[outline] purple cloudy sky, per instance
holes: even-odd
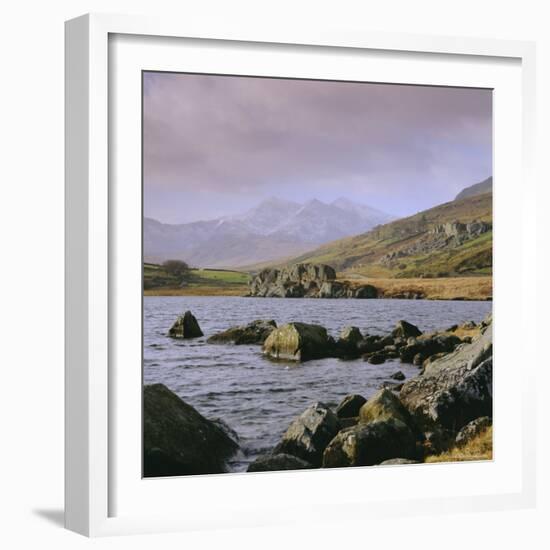
[[[492,93],[488,90],[219,76],[158,73],[144,73],[144,215],[169,223],[181,223],[241,212],[272,196],[303,202],[312,198],[330,201],[342,196],[399,216],[407,215],[452,199],[463,188],[488,177],[492,172]]]

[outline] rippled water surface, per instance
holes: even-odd
[[[235,471],[243,470],[257,455],[270,449],[276,444],[292,419],[299,414],[310,404],[318,400],[334,406],[348,393],[358,393],[368,398],[394,372],[401,370],[408,378],[418,373],[418,368],[395,360],[379,365],[372,365],[361,360],[345,361],[334,359],[323,359],[300,364],[272,361],[263,357],[259,346],[211,345],[206,343],[207,337],[230,326],[244,324],[256,319],[273,319],[279,324],[294,321],[322,324],[334,337],[347,325],[359,326],[363,333],[387,334],[400,318],[416,324],[422,331],[440,329],[469,320],[479,322],[491,311],[491,302],[464,302],[409,300],[344,300],[244,298],[238,297],[144,297],[144,380],[145,384],[162,382],[209,419],[221,418],[238,433],[244,453],[231,465]],[[206,337],[190,340],[174,340],[167,337],[167,331],[177,316],[189,308],[197,318]]]

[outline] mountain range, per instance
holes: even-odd
[[[216,219],[182,224],[165,224],[151,218],[144,218],[143,234],[144,258],[145,262],[161,262],[167,259],[181,259],[194,266],[201,267],[236,267],[280,260],[301,254],[327,242],[362,233],[391,220],[392,216],[368,206],[343,198],[327,203],[314,199],[302,204],[273,197],[265,200],[255,207],[241,214],[222,217]]]
[[[478,192],[474,190],[461,198],[436,206],[408,217],[399,219],[377,227],[367,232],[328,243],[297,257],[291,259],[286,263],[328,263],[345,277],[358,276],[377,278],[407,278],[476,275],[488,275],[492,273],[492,192]]]

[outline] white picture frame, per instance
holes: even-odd
[[[125,335],[113,332],[119,322],[113,302],[126,299],[116,284],[118,268],[131,273],[133,257],[118,254],[120,217],[128,215],[135,221],[142,188],[137,189],[124,213],[118,206],[122,187],[113,194],[112,183],[126,167],[135,170],[135,154],[122,145],[114,152],[109,146],[131,112],[116,114],[110,109],[117,104],[115,86],[129,85],[121,75],[126,68],[136,71],[150,47],[138,42],[157,37],[164,41],[154,55],[165,56],[167,65],[179,66],[181,55],[170,55],[182,40],[206,41],[220,50],[249,45],[259,62],[267,50],[298,57],[305,51],[356,55],[367,51],[399,56],[399,63],[407,63],[407,56],[437,62],[442,71],[437,79],[449,78],[448,85],[468,85],[468,63],[473,63],[470,78],[491,84],[488,67],[495,66],[496,89],[517,115],[498,115],[495,124],[508,129],[495,157],[496,188],[495,219],[496,228],[495,313],[497,359],[503,366],[518,356],[519,350],[505,353],[511,334],[504,320],[519,316],[524,324],[534,308],[533,291],[519,267],[514,280],[509,276],[504,243],[512,241],[521,248],[523,265],[528,265],[537,253],[522,233],[506,231],[505,212],[514,200],[506,183],[520,177],[522,184],[514,189],[524,215],[520,225],[526,232],[535,225],[535,194],[532,176],[535,108],[535,51],[533,43],[483,39],[391,34],[373,32],[349,33],[306,29],[234,28],[203,28],[188,21],[113,15],[86,15],[66,22],[66,493],[66,528],[88,536],[174,531],[237,525],[283,524],[293,520],[295,510],[284,501],[290,487],[300,478],[310,490],[309,501],[321,498],[318,475],[325,475],[323,493],[333,494],[341,483],[357,484],[368,480],[371,495],[351,494],[330,511],[330,519],[361,519],[363,514],[386,516],[414,513],[532,507],[535,499],[535,425],[527,420],[536,414],[533,348],[520,350],[526,358],[516,379],[521,386],[521,414],[508,420],[522,436],[515,441],[501,429],[500,451],[497,438],[495,461],[488,465],[468,465],[467,477],[491,482],[475,493],[466,485],[451,489],[455,465],[430,466],[430,480],[418,473],[422,468],[406,467],[399,470],[354,468],[328,472],[282,473],[254,475],[209,476],[124,482],[114,449],[121,455],[135,448],[137,438],[124,440],[119,427],[139,413],[141,386],[134,379],[118,378],[116,342]],[[187,491],[197,495],[203,490],[220,494],[220,502],[205,514],[208,503],[198,502],[194,510],[164,510],[145,506],[145,502],[169,501],[170,483],[181,489],[183,481]],[[329,516],[311,506],[300,513],[303,521],[326,521]],[[497,299],[514,283],[518,297],[507,310]],[[396,486],[389,500],[382,499],[375,490],[376,484]],[[199,49],[193,56],[193,66],[211,70]],[[136,506],[117,506],[112,490],[127,493],[119,500]],[[269,503],[249,499],[269,491]],[[449,496],[437,493],[448,482]],[[402,483],[409,476],[415,478],[408,489]],[[412,77],[403,70],[402,82],[410,82]],[[301,75],[298,64],[287,71]],[[148,70],[158,58],[148,57]],[[426,493],[410,499],[423,486]],[[109,56],[115,43],[116,62]],[[233,495],[232,505],[223,495]],[[141,271],[133,278],[141,283]],[[506,383],[506,368],[500,379]]]

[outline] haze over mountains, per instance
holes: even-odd
[[[165,224],[150,218],[144,218],[144,258],[146,262],[159,262],[169,259],[182,259],[195,267],[237,267],[296,256],[327,242],[365,232],[377,225],[390,221],[392,216],[370,207],[343,198],[327,203],[314,199],[302,204],[277,198],[270,198],[262,202],[256,207],[240,215],[228,216],[212,220],[181,224]]]

